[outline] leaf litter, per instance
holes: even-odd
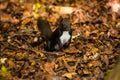
[[[108,0],[109,1],[104,0],[100,1],[96,0],[83,0],[79,1],[75,0],[39,0],[34,1],[30,0],[31,1],[25,0],[20,1],[10,0],[1,0],[0,9],[0,79],[15,80],[21,79],[30,80],[86,80],[96,80],[105,79],[106,73],[114,68],[118,56],[120,52],[120,6],[119,8],[120,3],[119,0],[112,0],[114,1]],[[48,20],[53,31],[56,29],[58,22],[57,22],[60,16],[65,16],[70,15],[71,22],[73,31],[71,43],[69,47],[60,51],[49,52],[45,51],[44,47],[45,43],[41,36],[41,32],[37,28],[37,17],[39,16],[43,17]]]

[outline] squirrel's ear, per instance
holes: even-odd
[[[60,16],[59,21],[60,22],[62,22],[63,18],[64,17]]]

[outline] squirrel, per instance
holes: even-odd
[[[56,29],[53,33],[51,29],[48,21],[41,18],[38,18],[37,25],[38,25],[38,29],[41,31],[42,35],[46,42],[46,50],[49,51],[57,51],[62,49],[63,48],[67,48],[69,45],[71,40],[72,32],[70,20],[70,18],[66,18],[60,17],[59,21],[59,25],[57,29]]]

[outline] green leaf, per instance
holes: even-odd
[[[2,65],[1,68],[1,72],[3,77],[5,77],[6,76],[8,72],[6,67]]]

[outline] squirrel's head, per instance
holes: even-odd
[[[59,27],[62,31],[70,31],[71,27],[71,25],[70,18],[64,18],[60,17],[60,18],[59,22],[60,20]]]

